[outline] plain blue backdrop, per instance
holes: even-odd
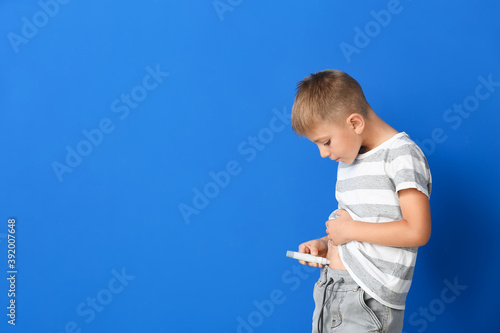
[[[321,159],[315,145],[293,134],[289,119],[297,82],[309,74],[329,67],[344,70],[360,82],[373,109],[396,129],[407,132],[426,152],[433,176],[432,210],[433,234],[429,244],[420,249],[415,276],[406,305],[405,332],[494,332],[496,326],[499,224],[498,199],[500,76],[500,4],[495,1],[249,1],[245,0],[195,1],[1,1],[0,5],[0,131],[1,139],[0,250],[0,331],[5,332],[309,332],[313,308],[312,289],[319,271],[305,268],[284,255],[304,241],[324,236],[324,222],[335,207],[336,162]],[[9,324],[7,236],[9,218],[16,218],[16,326]]]

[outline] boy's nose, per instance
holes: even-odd
[[[319,148],[321,157],[324,158],[330,156],[330,154],[328,150],[324,148]]]

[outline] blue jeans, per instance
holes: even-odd
[[[365,292],[351,277],[347,271],[339,270],[334,270],[328,267],[322,267],[319,281],[315,284],[313,297],[315,302],[315,308],[313,316],[313,333],[340,332],[354,333],[369,332],[402,333],[404,317],[404,310],[397,310],[383,305]]]

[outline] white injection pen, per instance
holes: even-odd
[[[323,257],[314,256],[310,254],[296,252],[294,251],[287,251],[286,256],[292,258],[309,262],[317,263],[323,265],[329,265],[330,261],[327,259]]]

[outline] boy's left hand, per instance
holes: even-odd
[[[338,209],[335,213],[336,213],[338,217],[334,219],[329,220],[325,223],[327,228],[326,232],[328,235],[328,239],[335,245],[340,245],[348,242],[353,240],[349,238],[349,226],[351,221],[353,221],[350,215],[347,211],[342,209]]]

